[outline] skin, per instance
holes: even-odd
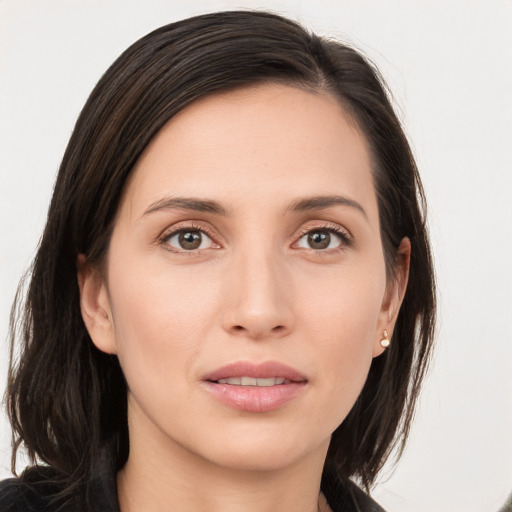
[[[407,279],[410,245],[405,238],[400,247],[397,280],[387,283],[370,157],[364,137],[334,97],[281,85],[267,84],[203,98],[180,112],[158,133],[139,160],[123,195],[109,249],[106,272],[99,272],[80,257],[79,268],[82,314],[93,341],[101,351],[117,354],[129,385],[130,456],[118,477],[118,491],[122,511],[267,511],[284,510],[310,512],[317,510],[321,472],[332,433],[348,414],[363,386],[372,360],[384,351],[380,344],[384,329],[391,335]],[[234,361],[277,361],[295,368],[308,378],[300,394],[275,411],[259,413],[242,411],[219,402],[203,387],[205,374]],[[164,206],[164,202],[178,197],[214,201],[226,211],[222,213]],[[298,210],[292,206],[312,197],[337,195],[353,202]],[[190,251],[181,247],[176,229],[186,229],[202,239],[200,249]],[[311,247],[308,232],[331,240],[326,248]]]

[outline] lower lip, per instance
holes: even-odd
[[[275,410],[283,406],[297,396],[304,390],[306,382],[293,382],[272,386],[265,387],[232,385],[215,382],[207,381],[206,386],[216,399],[228,406],[240,410],[250,412],[266,412]]]

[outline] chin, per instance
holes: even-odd
[[[319,454],[321,460],[325,459],[330,440],[330,435],[327,439],[307,441],[306,436],[294,436],[283,430],[279,436],[263,436],[253,435],[231,436],[227,439],[217,439],[210,444],[207,451],[203,452],[203,457],[208,459],[217,466],[228,468],[238,471],[257,472],[275,471],[292,466],[303,459]]]
[[[302,458],[303,454],[288,450],[277,450],[273,447],[268,447],[262,451],[262,449],[254,450],[248,449],[244,452],[239,451],[235,451],[227,453],[225,452],[217,456],[213,455],[211,460],[215,465],[241,472],[271,472],[281,470],[292,465]]]

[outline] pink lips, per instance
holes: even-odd
[[[216,399],[230,407],[249,412],[265,412],[274,410],[279,408],[297,396],[304,390],[307,380],[304,375],[290,367],[277,362],[269,362],[261,364],[256,364],[248,362],[238,362],[220,368],[205,376],[204,380],[207,390],[211,392]],[[278,378],[286,380],[282,383],[269,386],[241,385],[217,382],[220,380],[241,378],[248,377],[258,379]]]

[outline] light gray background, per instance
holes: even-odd
[[[400,115],[412,141],[429,200],[429,216],[439,280],[440,320],[435,362],[424,391],[409,445],[394,474],[388,465],[373,495],[392,512],[466,512],[497,511],[512,489],[512,235],[512,157],[512,71],[511,1],[453,1],[313,1],[186,1],[1,0],[0,5],[0,301],[0,390],[4,388],[7,360],[6,335],[9,309],[17,283],[30,261],[41,232],[55,174],[75,120],[94,83],[123,49],[150,30],[174,20],[209,11],[242,7],[271,9],[302,21],[316,31],[353,42],[377,63],[392,88]],[[9,476],[9,428],[3,416],[0,420],[0,478]]]

